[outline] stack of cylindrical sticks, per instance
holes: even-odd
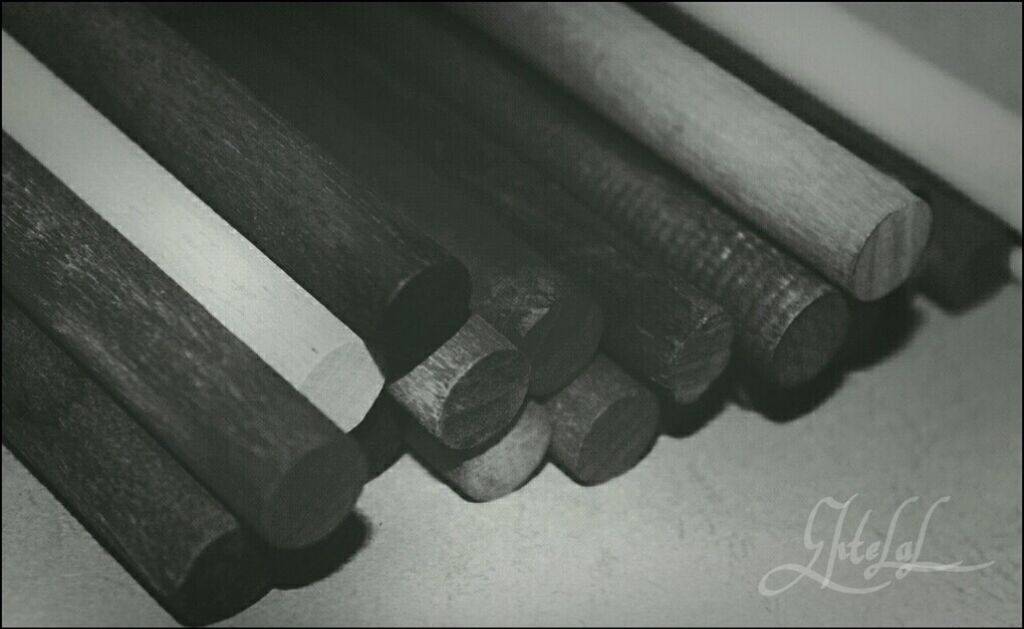
[[[656,441],[662,412],[695,402],[728,370],[741,400],[813,385],[842,358],[844,341],[861,343],[876,333],[877,303],[917,276],[937,292],[967,290],[974,258],[941,254],[924,257],[933,214],[913,189],[919,169],[872,153],[826,125],[810,126],[797,102],[770,99],[688,46],[685,34],[621,4],[473,4],[442,8],[383,5],[204,7],[8,3],[3,6],[3,437],[8,445],[179,621],[202,624],[234,614],[267,592],[266,549],[299,550],[325,539],[348,516],[366,481],[390,466],[407,444],[419,460],[471,501],[494,500],[525,484],[548,458],[582,485],[606,482],[636,465]],[[987,245],[1009,250],[1020,237],[981,211],[970,213]],[[935,233],[932,247],[956,249],[955,239]]]

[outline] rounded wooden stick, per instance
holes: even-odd
[[[595,352],[604,326],[599,307],[589,295],[478,207],[487,201],[460,189],[451,179],[433,169],[372,124],[370,120],[339,101],[322,80],[290,64],[261,37],[253,24],[204,10],[197,12],[198,20],[176,15],[178,28],[212,58],[245,83],[262,99],[342,162],[357,168],[396,196],[395,205],[418,227],[445,247],[468,268],[474,287],[469,306],[524,353],[531,366],[530,395],[546,395],[561,389],[585,367]]]
[[[428,83],[432,88],[540,168],[559,177],[579,198],[646,249],[654,252],[721,305],[735,322],[738,355],[777,386],[792,386],[812,378],[826,366],[842,342],[847,318],[845,299],[830,285],[720,209],[713,201],[622,132],[579,105],[530,69],[450,20],[431,19],[416,9],[379,5],[350,13],[377,51]]]
[[[269,588],[259,545],[228,512],[29,319],[5,294],[3,301],[3,421],[3,441],[152,595],[183,624],[206,624],[232,616],[262,597]]]
[[[387,392],[414,416],[423,428],[449,448],[466,449],[475,447],[499,434],[508,427],[525,397],[529,381],[530,366],[526,359],[510,342],[479,316],[473,314],[460,330],[422,363],[400,379],[387,386]]]
[[[381,202],[360,178],[325,158],[308,140],[266,109],[249,93],[142,7],[108,4],[3,5],[3,27],[280,266],[367,342],[390,378],[404,373],[444,342],[465,320],[471,284],[464,267],[430,240],[418,234],[392,208]]]
[[[358,446],[149,260],[90,209],[10,137],[3,134],[3,285],[34,319],[101,382],[129,412],[167,448],[243,522],[276,547],[303,547],[320,539],[336,527],[353,506],[366,477],[366,465]]]
[[[222,324],[346,432],[358,427],[383,387],[383,377],[362,340],[226,222],[9,36],[3,33],[3,128],[78,196],[219,320]]]
[[[341,43],[345,36],[335,25],[294,15],[277,20],[274,34],[288,50],[320,75],[356,89],[345,89],[345,102],[392,131],[410,148],[491,200],[487,207],[501,216],[514,232],[531,243],[554,264],[587,287],[600,304],[605,316],[605,333],[601,344],[625,366],[670,392],[680,403],[695,400],[721,372],[728,361],[732,335],[731,323],[718,306],[687,283],[637,257],[631,243],[589,215],[574,199],[555,183],[436,103],[391,68],[381,68],[366,51]]]
[[[484,502],[495,500],[513,492],[532,478],[543,463],[551,440],[552,430],[536,402],[528,401],[518,414],[512,428],[496,441],[468,451],[448,449],[417,426],[411,427],[407,438],[411,448],[428,467],[443,478],[460,494],[473,501]]]
[[[931,218],[926,204],[901,186],[622,4],[616,3],[515,3],[457,3],[455,9],[528,59],[717,195],[753,223],[861,300],[879,299],[907,280],[926,243]]]
[[[1021,118],[872,25],[842,7],[825,2],[801,6],[791,4],[668,2],[657,4],[663,18],[677,23],[690,18],[720,33],[823,102],[945,180],[994,213],[1019,234],[1022,229],[1021,200]]]
[[[659,412],[657,400],[653,393],[638,383],[607,357],[598,355],[589,367],[574,382],[557,394],[539,403],[540,413],[554,430],[549,452],[554,461],[573,478],[586,485],[594,485],[610,480],[635,466],[650,449],[657,435]]]

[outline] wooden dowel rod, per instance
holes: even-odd
[[[269,589],[260,546],[220,504],[51,340],[5,295],[3,299],[3,441],[117,559],[155,599],[182,623],[194,625],[216,622],[241,611],[262,597]]]
[[[407,439],[411,449],[426,466],[446,481],[456,492],[473,501],[484,502],[495,500],[511,493],[525,484],[543,464],[553,431],[535,403],[528,400],[517,415],[511,429],[496,440],[469,451],[453,450],[445,447],[417,426],[410,426]]]
[[[899,42],[840,6],[822,2],[804,6],[786,4],[667,2],[651,8],[672,22],[692,20],[722,35],[816,98],[970,196],[972,200],[996,214],[1020,235],[1021,231],[1021,118]]]
[[[367,467],[359,447],[200,305],[5,133],[3,140],[3,286],[47,333],[93,374],[138,421],[241,520],[272,545],[288,549],[312,544],[334,529],[349,512],[364,484]]]
[[[278,37],[289,53],[318,73],[352,89],[345,90],[345,102],[392,131],[408,147],[492,201],[487,207],[498,214],[515,233],[527,240],[560,269],[584,284],[601,304],[605,317],[605,333],[602,341],[607,351],[629,368],[667,390],[681,403],[695,400],[721,372],[728,361],[733,326],[720,308],[691,286],[654,265],[635,259],[631,243],[588,215],[568,193],[540,173],[436,103],[407,80],[402,80],[394,69],[378,67],[373,57],[363,50],[346,44],[343,21],[318,15],[316,20],[293,14],[276,18],[270,37]]]
[[[907,144],[885,130],[892,121],[878,120],[877,116],[891,116],[892,112],[878,111],[873,115],[854,115],[859,105],[844,97],[838,102],[832,86],[827,89],[791,67],[773,52],[777,47],[752,46],[749,50],[739,46],[751,44],[746,36],[737,36],[735,42],[708,26],[697,14],[719,11],[726,15],[732,11],[724,6],[717,9],[690,8],[684,11],[668,3],[643,3],[637,7],[664,28],[733,74],[847,148],[879,170],[897,179],[932,206],[932,226],[930,238],[914,272],[914,283],[926,296],[946,308],[959,309],[976,303],[991,293],[1006,278],[1005,261],[1008,251],[1020,247],[1020,238],[982,208],[927,170]],[[875,98],[914,98],[903,84],[892,84],[892,77],[881,80],[879,88],[858,97],[868,104]],[[887,74],[889,69],[860,64],[854,72]],[[812,7],[805,17],[831,11],[820,7]],[[799,40],[778,42],[779,47],[800,46]],[[828,63],[815,57],[798,64]],[[844,54],[831,49],[827,54]],[[774,23],[771,28],[787,28]],[[814,36],[805,32],[801,37]]]
[[[599,354],[588,368],[572,384],[553,396],[537,403],[545,420],[552,425],[553,435],[549,455],[571,477],[583,484],[593,485],[605,482],[634,467],[651,448],[657,435],[659,412],[657,400],[653,393],[638,383],[609,358]]]
[[[347,433],[359,425],[383,387],[383,376],[361,339],[183,185],[9,36],[3,33],[3,128],[78,196],[219,320],[223,325]]]
[[[529,60],[713,192],[718,197],[830,279],[864,301],[880,298],[905,282],[913,269],[927,241],[930,219],[927,205],[898,183],[873,168],[621,3],[509,3],[452,3],[456,10]]]
[[[416,418],[418,424],[447,447],[455,449],[469,449],[480,445],[507,429],[526,395],[529,383],[530,366],[524,355],[480,316],[472,315],[457,333],[424,361],[403,377],[387,386],[386,392]]]
[[[353,173],[326,158],[307,139],[265,108],[248,92],[142,7],[132,5],[55,3],[43,5],[3,4],[4,28],[266,254],[365,340],[390,378],[400,376],[444,342],[466,320],[470,283],[465,268],[433,242],[416,232]]]
[[[451,20],[432,19],[420,10],[381,5],[351,13],[377,52],[410,71],[501,140],[560,180],[597,212],[647,250],[656,252],[685,278],[721,304],[736,325],[737,355],[766,378],[783,387],[809,380],[825,367],[843,340],[847,317],[845,300],[832,286],[728,215],[698,189],[626,135],[574,101],[531,69],[496,49],[466,27]]]
[[[396,196],[394,203],[414,224],[444,246],[469,269],[474,287],[469,307],[515,344],[531,363],[530,394],[547,395],[562,388],[585,367],[596,351],[603,325],[600,309],[590,296],[477,206],[488,201],[464,192],[451,179],[435,171],[334,96],[322,80],[289,63],[250,27],[228,14],[221,16],[204,9],[195,13],[197,20],[178,15],[174,25],[204,52],[254,91],[257,95],[343,163],[349,164]]]

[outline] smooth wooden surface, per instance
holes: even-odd
[[[725,36],[847,118],[884,140],[1000,217],[1020,234],[1021,230],[1021,117],[905,47],[901,42],[833,3],[815,3],[808,6],[787,5],[771,6],[755,3],[677,3],[667,3],[676,11],[684,12]]]
[[[930,214],[926,205],[897,182],[874,169],[621,3],[456,3],[456,10],[521,54],[707,188],[736,211],[860,300],[878,299],[907,280],[929,236]]]
[[[657,435],[659,424],[659,404],[654,394],[633,379],[611,360],[599,354],[589,367],[569,386],[539,404],[541,414],[554,430],[549,454],[572,478],[588,486],[606,482],[633,468],[652,447]]]
[[[293,13],[279,17],[273,34],[292,56],[320,75],[359,89],[346,89],[344,101],[390,130],[411,149],[492,201],[488,208],[562,270],[581,283],[596,297],[605,315],[605,331],[602,342],[606,350],[629,369],[668,391],[680,402],[694,401],[727,365],[733,332],[731,322],[716,304],[662,268],[634,258],[632,244],[606,226],[593,220],[571,195],[536,169],[470,126],[448,109],[439,106],[395,68],[380,66],[367,51],[348,45],[344,13],[328,11],[317,19]]]
[[[351,12],[352,17],[389,60],[399,63],[501,140],[546,172],[555,175],[594,212],[631,236],[641,247],[656,252],[687,280],[717,301],[735,322],[738,358],[776,385],[793,386],[811,379],[824,369],[843,340],[847,318],[845,300],[830,284],[727,214],[708,196],[622,132],[588,110],[523,63],[519,63],[464,25],[406,7],[402,9],[382,5]]]
[[[488,502],[508,495],[527,483],[543,464],[552,436],[552,429],[539,406],[530,400],[523,405],[510,429],[496,440],[470,451],[459,451],[446,448],[421,429],[411,427],[407,437],[411,449],[426,466],[445,480],[461,495],[474,502]]]
[[[365,340],[391,379],[405,372],[444,342],[465,319],[470,288],[468,275],[460,263],[409,226],[358,177],[327,159],[311,144],[151,14],[139,6],[104,4],[10,4],[3,5],[4,28],[243,234]]]
[[[530,366],[523,354],[481,317],[473,315],[457,333],[424,361],[403,377],[387,386],[387,393],[412,414],[426,431],[446,446],[455,449],[473,448],[503,432],[514,419],[528,389]]]
[[[383,388],[383,377],[362,340],[211,209],[4,32],[3,37],[3,128],[77,195],[194,298],[222,324],[346,432],[358,426]]]
[[[360,492],[366,476],[365,462],[358,446],[140,252],[79,199],[6,133],[3,139],[3,285],[34,320],[107,388],[121,405],[247,525],[272,545],[288,548],[312,544],[333,529],[350,510]]]
[[[3,440],[35,474],[157,600],[184,624],[204,624],[230,617],[258,600],[269,590],[260,547],[250,533],[118,405],[5,295],[3,301]]]
[[[546,395],[561,389],[585,367],[596,350],[604,324],[600,310],[591,296],[489,216],[480,206],[489,201],[464,191],[451,178],[422,161],[334,95],[335,85],[286,61],[260,32],[267,21],[238,19],[238,9],[213,10],[204,7],[166,15],[166,19],[231,74],[243,81],[261,98],[339,160],[358,169],[382,189],[394,194],[394,204],[419,228],[440,243],[468,268],[474,285],[469,308],[486,320],[521,350],[531,364],[530,394]]]
[[[855,120],[847,117],[845,109],[828,102],[827,94],[815,94],[817,86],[798,74],[790,76],[784,73],[774,55],[756,56],[760,48],[745,49],[743,37],[733,41],[689,14],[669,4],[642,4],[639,8],[664,28],[758,90],[840,143],[879,170],[899,180],[909,189],[932,204],[932,227],[928,243],[913,274],[913,283],[943,307],[956,309],[975,305],[993,292],[1007,279],[1006,258],[1009,251],[1020,246],[1020,237],[985,210],[922,166],[872,127],[870,118]],[[812,16],[822,9],[812,8],[808,14]]]

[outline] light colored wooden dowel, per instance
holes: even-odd
[[[665,2],[673,10],[687,14],[750,53],[777,72],[945,180],[1021,233],[1022,118],[907,48],[887,34],[833,3],[778,4],[719,2]]]
[[[458,261],[408,223],[357,175],[326,155],[146,9],[134,3],[3,3],[3,28],[248,239],[364,340],[389,380],[400,377],[448,339],[468,317],[469,275]]]
[[[534,401],[528,401],[519,412],[512,428],[496,441],[471,451],[456,451],[444,447],[417,426],[410,427],[407,439],[412,450],[427,467],[447,481],[457,492],[473,501],[484,502],[495,500],[511,493],[522,486],[533,477],[544,461],[552,436],[552,429],[544,416],[544,412]]]
[[[335,158],[362,172],[368,179],[394,195],[393,204],[420,229],[441,244],[468,268],[474,286],[469,306],[523,352],[531,366],[530,395],[543,396],[561,389],[586,367],[597,348],[603,326],[600,309],[589,294],[489,216],[481,206],[489,202],[486,198],[469,193],[438,169],[432,168],[384,131],[334,96],[335,86],[288,60],[261,36],[257,20],[240,20],[203,9],[191,20],[179,15],[166,18],[207,54]]]
[[[351,431],[361,422],[383,387],[384,379],[362,340],[202,201],[4,32],[3,37],[3,128],[43,164],[231,331],[344,431]]]
[[[627,7],[618,3],[454,3],[454,8],[536,65],[702,184],[746,218],[862,301],[883,297],[906,280],[926,244],[931,218],[927,205],[894,180],[882,174]]]

